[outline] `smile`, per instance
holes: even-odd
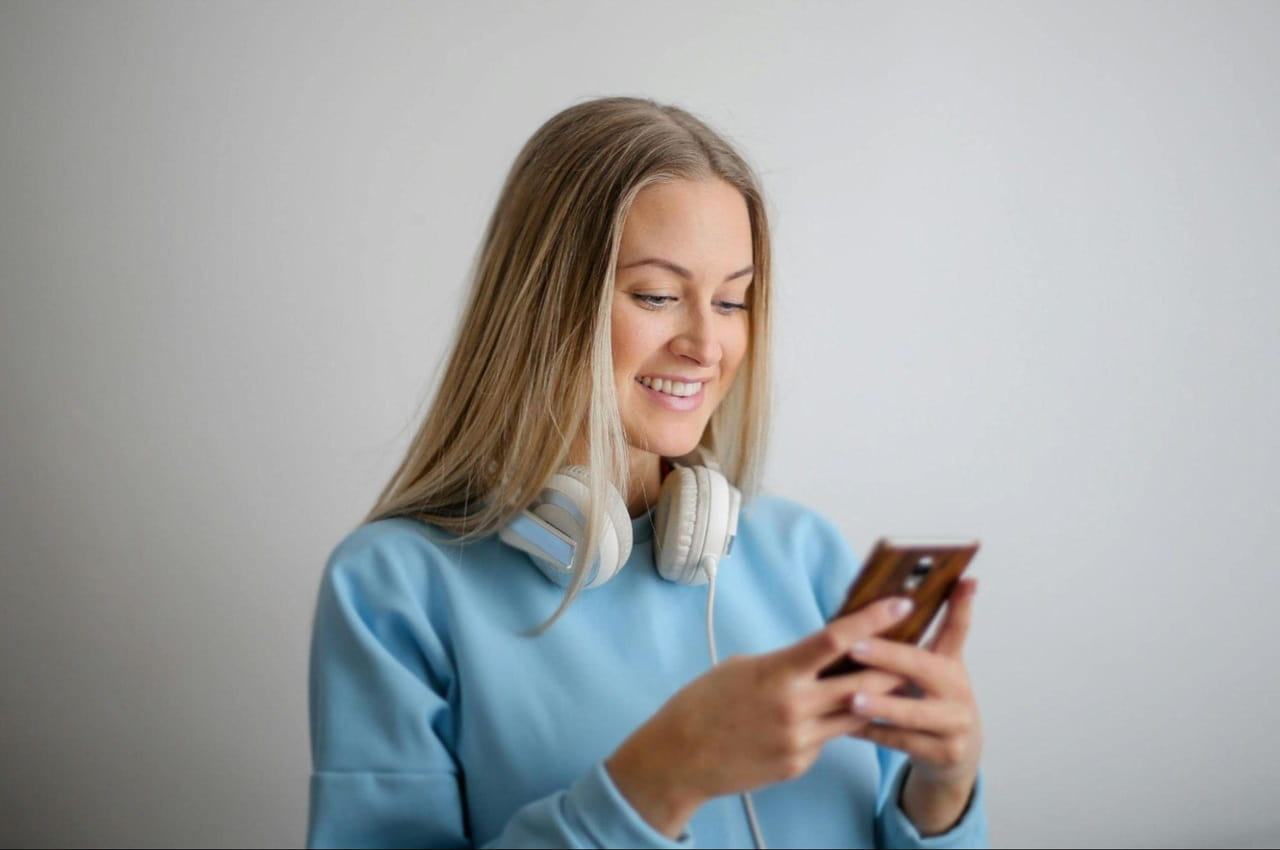
[[[700,382],[692,383],[671,382],[663,379],[637,378],[636,382],[641,385],[646,396],[660,406],[669,410],[684,412],[696,410],[701,404],[705,396],[705,384]]]
[[[648,388],[670,395],[681,397],[690,397],[698,394],[704,386],[703,382],[686,383],[658,378],[641,377],[636,380]]]

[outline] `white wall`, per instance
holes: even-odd
[[[641,94],[691,108],[739,143],[761,172],[776,222],[779,398],[769,483],[835,518],[859,550],[883,532],[971,533],[985,540],[971,665],[984,712],[993,839],[1000,846],[1268,845],[1280,841],[1274,766],[1280,761],[1276,537],[1280,508],[1280,5],[1265,2],[1099,4],[575,3],[269,4],[4,3],[0,12],[0,651],[0,844],[297,845],[303,840],[307,779],[306,654],[315,584],[327,553],[368,507],[406,446],[462,298],[465,274],[510,160],[538,124],[563,107],[600,94]]]

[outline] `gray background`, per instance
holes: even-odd
[[[4,592],[0,596],[0,841],[6,844],[297,845],[303,841],[307,783],[306,656],[314,591],[326,555],[368,507],[408,444],[460,305],[468,267],[512,157],[537,126],[561,108],[596,95],[641,94],[691,108],[740,144],[762,175],[777,229],[778,399],[768,485],[834,518],[859,551],[884,532],[975,534],[985,540],[971,666],[984,713],[992,838],[1000,846],[1270,845],[1280,841],[1276,534],[1280,481],[1280,3],[577,3],[245,4],[6,3],[0,7],[0,525]]]

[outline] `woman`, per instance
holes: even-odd
[[[403,462],[365,522],[335,549],[320,587],[311,659],[312,776],[309,845],[482,846],[976,846],[987,841],[977,766],[982,734],[961,655],[974,587],[960,584],[933,647],[916,649],[875,638],[905,613],[898,599],[828,623],[858,566],[835,526],[798,504],[758,494],[766,428],[771,287],[769,228],[757,179],[726,142],[684,110],[639,99],[607,98],[570,107],[541,126],[517,158],[488,227],[471,294],[439,392]],[[865,672],[821,679],[817,672],[855,648]],[[702,606],[719,611],[704,649]],[[921,698],[892,695],[908,679]],[[713,666],[716,641],[731,657]]]

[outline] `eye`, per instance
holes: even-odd
[[[653,295],[636,293],[632,296],[647,309],[656,310],[671,302],[679,300],[676,296],[662,295]],[[715,302],[716,309],[723,314],[728,315],[738,311],[745,311],[749,308],[745,303],[725,301]]]
[[[675,296],[636,294],[633,296],[643,305],[650,309],[656,309],[666,303],[675,300]]]

